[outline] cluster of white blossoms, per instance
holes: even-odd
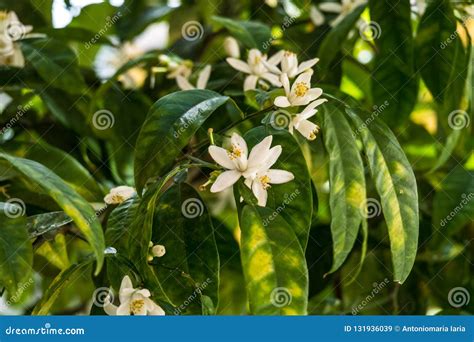
[[[281,154],[283,148],[279,145],[271,147],[272,140],[272,136],[268,136],[252,148],[249,155],[246,141],[238,134],[234,133],[231,138],[231,145],[229,149],[226,149],[212,145],[209,148],[209,153],[214,160],[225,169],[216,179],[210,190],[213,193],[222,191],[232,186],[242,177],[244,177],[246,186],[250,188],[257,199],[259,206],[266,206],[267,200],[267,190],[271,184],[280,184],[288,182],[294,179],[294,175],[290,172],[283,170],[275,169],[271,169]]]
[[[15,67],[24,67],[25,61],[20,45],[18,43],[19,40],[25,38],[28,33],[32,31],[33,27],[28,25],[23,25],[18,18],[15,12],[11,11],[0,11],[0,65],[7,65]]]
[[[309,140],[314,140],[319,130],[319,126],[308,120],[317,113],[316,107],[327,101],[326,99],[318,99],[323,93],[322,89],[318,88],[312,88],[310,83],[313,72],[312,67],[320,60],[316,58],[299,63],[297,55],[290,51],[281,51],[269,58],[256,49],[251,49],[248,54],[247,62],[234,57],[227,58],[227,61],[233,68],[249,75],[245,78],[244,85],[244,91],[248,90],[255,89],[259,80],[264,80],[269,82],[276,87],[283,87],[286,96],[278,96],[274,102],[275,106],[282,108],[308,106],[301,112],[294,115],[287,113],[290,117],[288,129],[292,134],[295,129]],[[227,53],[236,55],[238,50],[237,42],[227,41],[226,49]],[[296,77],[296,79],[290,87],[290,80]]]
[[[129,276],[125,276],[122,280],[119,292],[120,305],[117,306],[110,302],[110,296],[106,297],[103,309],[109,315],[117,315],[121,316],[134,315],[139,315],[143,316],[148,315],[165,315],[164,310],[151,299],[150,300],[151,294],[148,289],[135,289]]]

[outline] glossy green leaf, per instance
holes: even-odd
[[[97,273],[101,268],[103,263],[104,253],[104,238],[101,226],[92,207],[72,188],[58,176],[46,167],[34,161],[10,156],[0,152],[0,159],[8,162],[10,166],[37,189],[37,192],[49,195],[64,211],[69,216],[73,219],[78,228],[82,233],[90,244],[95,254],[97,261]]]
[[[171,168],[174,160],[204,122],[215,110],[226,102],[228,98],[212,91],[206,90],[190,90],[170,94],[157,101],[151,109],[137,139],[134,168],[135,168],[135,182],[139,194],[149,178],[160,176]]]
[[[418,69],[420,70],[423,80],[437,102],[443,105],[446,115],[453,110],[459,109],[460,102],[463,96],[463,90],[467,75],[468,60],[469,55],[466,51],[461,40],[460,36],[457,32],[457,21],[453,11],[453,8],[449,0],[434,0],[428,6],[422,18],[418,28],[416,42]]]
[[[441,236],[438,237],[451,236],[460,230],[467,223],[472,221],[474,216],[474,171],[465,170],[462,166],[457,166],[442,180],[440,189],[438,189],[434,198],[433,207],[433,218],[432,223],[435,228],[440,230]]]
[[[348,15],[337,25],[331,29],[322,42],[318,52],[318,57],[321,61],[316,65],[321,71],[323,78],[329,73],[335,59],[340,51],[340,49],[334,47],[341,47],[346,39],[349,33],[354,27],[356,23],[365,9],[367,5],[361,5],[355,9]]]
[[[282,145],[282,154],[272,168],[285,170],[293,173],[295,179],[287,183],[274,185],[268,190],[268,194],[267,207],[273,210],[272,215],[267,217],[265,222],[271,222],[275,216],[281,216],[290,226],[299,240],[303,250],[305,250],[307,245],[313,209],[313,200],[311,188],[311,180],[304,156],[298,143],[292,135],[286,130],[278,130],[262,127],[257,127],[247,132],[244,137],[249,145],[249,150],[255,145],[269,135],[273,136],[272,146]]]
[[[22,40],[22,50],[28,65],[34,67],[43,80],[47,82],[47,86],[52,86],[73,94],[79,94],[85,90],[86,86],[78,65],[77,58],[74,52],[66,45],[59,41],[49,38]]]
[[[264,225],[264,219],[273,213],[272,209],[245,205],[240,216],[241,236],[241,255],[251,314],[270,315],[305,315],[307,310],[308,284],[308,272],[304,254],[298,239],[290,225],[280,216],[276,216],[274,220]]]
[[[331,229],[333,240],[333,264],[330,272],[336,271],[346,259],[353,247],[364,217],[366,198],[364,167],[353,132],[344,114],[336,106],[328,104],[323,107],[323,124],[322,128],[325,147],[329,156],[329,171],[330,193],[329,201],[331,213]]]
[[[61,272],[57,275],[41,298],[41,300],[36,305],[32,312],[32,315],[47,315],[51,313],[50,311],[56,300],[59,296],[70,283],[74,283],[86,273],[93,260],[94,259],[90,258],[80,263],[72,265],[68,268]]]
[[[352,120],[362,140],[367,158],[367,162],[377,191],[380,197],[382,208],[390,239],[395,282],[403,283],[409,275],[414,263],[417,251],[419,228],[419,217],[417,183],[411,166],[395,136],[385,124],[373,117],[369,117],[364,122],[354,110],[346,109],[347,113]],[[376,211],[380,210],[378,202],[375,201]]]
[[[27,226],[30,237],[36,237],[45,234],[49,232],[60,228],[67,224],[71,223],[72,219],[62,211],[57,211],[55,212],[51,212],[30,216],[28,217],[27,222]]]
[[[271,37],[271,31],[268,26],[259,22],[251,21],[239,21],[217,16],[212,17],[214,22],[221,25],[227,29],[230,33],[233,36],[248,48],[255,48],[261,50],[267,50],[271,45],[272,40]]]
[[[167,253],[162,257],[154,259],[154,271],[164,290],[179,309],[182,304],[186,306],[180,314],[202,314],[202,307],[205,303],[200,296],[205,296],[210,299],[214,306],[218,306],[219,270],[219,258],[214,235],[214,229],[210,219],[210,215],[200,195],[191,186],[184,183],[180,183],[173,186],[162,195],[156,208],[153,228],[152,241],[154,245],[158,244],[165,246]],[[192,302],[187,299],[193,295],[198,298]]]
[[[0,286],[4,286],[8,291],[7,300],[14,302],[15,300],[9,300],[13,297],[18,297],[18,291],[25,286],[25,282],[29,281],[32,275],[33,253],[32,244],[27,233],[26,222],[26,218],[24,214],[24,208],[13,203],[0,203]]]
[[[395,124],[399,124],[407,120],[416,103],[418,90],[418,78],[415,73],[414,43],[411,25],[411,9],[410,0],[402,0],[394,2],[389,0],[369,0],[371,19],[376,24],[374,42],[377,48],[377,52],[374,61],[374,68],[372,84],[372,96],[375,105],[379,106],[387,101],[389,105],[385,107],[382,115],[386,121]]]
[[[0,149],[17,157],[34,160],[50,169],[59,176],[71,187],[88,201],[95,202],[102,201],[103,193],[98,184],[84,167],[75,159],[70,155],[59,149],[41,140],[36,140],[33,142],[20,142],[16,141],[13,143],[1,146]]]

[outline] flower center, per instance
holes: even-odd
[[[143,299],[136,299],[138,300],[133,300],[130,304],[130,312],[136,315],[141,312],[143,307],[144,307],[145,303]]]
[[[291,57],[295,55],[296,54],[291,51],[285,51],[284,56],[287,57]]]
[[[272,186],[269,184],[271,180],[269,179],[271,178],[266,175],[265,175],[261,177],[260,176],[259,180],[261,183],[264,190],[266,190]]]
[[[237,145],[233,144],[232,147],[233,148],[229,150],[228,153],[230,159],[233,160],[242,156],[242,150]]]
[[[114,203],[120,203],[124,202],[125,198],[120,194],[114,194],[112,197],[113,204]]]
[[[295,94],[297,97],[301,97],[305,96],[309,89],[309,87],[304,82],[300,82],[296,84],[295,90]]]
[[[310,132],[309,136],[309,140],[315,140],[316,138],[316,136],[319,132],[319,128],[317,125],[314,130]]]

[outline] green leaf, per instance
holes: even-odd
[[[336,57],[340,51],[340,49],[347,37],[349,33],[354,27],[356,23],[365,9],[367,5],[361,5],[355,9],[348,15],[337,25],[331,29],[322,42],[318,51],[318,55],[320,62],[316,65],[321,71],[321,77],[325,77],[331,70],[332,65]]]
[[[154,271],[164,290],[179,309],[182,304],[187,307],[180,313],[194,314],[202,314],[201,300],[197,300],[187,304],[189,296],[207,296],[216,307],[218,303],[219,273],[219,257],[214,234],[214,230],[209,213],[199,194],[189,184],[181,183],[173,186],[161,196],[155,214],[153,226],[152,241],[154,245],[158,244],[165,246],[167,252],[163,257],[154,259]]]
[[[77,192],[87,200],[93,202],[97,202],[102,201],[103,193],[98,184],[92,177],[88,171],[75,159],[70,155],[59,149],[39,139],[32,142],[27,142],[15,141],[10,144],[2,145],[0,149],[17,157],[33,160],[38,162],[55,172],[59,176],[70,186]]]
[[[69,283],[73,283],[84,275],[93,261],[92,257],[78,264],[71,265],[70,267],[63,271],[58,274],[41,298],[40,302],[36,305],[32,312],[32,315],[47,315],[51,313],[50,311],[54,303],[60,294],[62,293]]]
[[[418,69],[420,70],[423,80],[437,102],[443,105],[444,109],[444,115],[456,109],[458,109],[464,92],[464,85],[466,80],[469,60],[469,53],[465,50],[460,37],[457,31],[457,22],[451,5],[449,0],[434,0],[428,6],[422,18],[418,28],[416,42]]]
[[[27,233],[26,222],[26,217],[20,214],[24,214],[24,208],[13,203],[0,203],[0,285],[5,286],[8,292],[8,298],[16,297],[20,288],[22,288],[31,276],[33,260],[33,249]]]
[[[259,22],[251,21],[239,21],[217,16],[213,16],[212,19],[215,23],[219,24],[226,28],[230,33],[233,36],[248,48],[255,48],[261,50],[267,50],[271,45],[272,40],[271,35],[271,31],[269,27]]]
[[[291,227],[281,216],[277,216],[267,224],[263,223],[266,218],[273,214],[272,210],[268,208],[245,205],[240,216],[241,236],[241,255],[244,274],[246,282],[251,314],[260,315],[304,315],[307,311],[308,283],[308,272],[304,253],[297,237]]]
[[[58,229],[63,226],[67,224],[72,222],[72,219],[63,212],[58,210],[57,212],[52,212],[30,216],[28,217],[27,222],[27,226],[30,237],[36,237],[47,233],[53,230]]]
[[[135,158],[135,180],[137,191],[140,194],[148,179],[152,177],[160,176],[171,168],[174,160],[205,121],[215,110],[226,102],[228,98],[212,91],[206,90],[189,90],[170,94],[157,101],[151,109],[144,123],[137,139]]]
[[[473,220],[474,214],[474,171],[465,170],[462,166],[456,166],[441,183],[441,187],[436,193],[433,203],[433,226],[441,231],[442,237],[447,236],[451,236],[463,228],[465,224]]]
[[[379,26],[375,28],[380,30],[379,37],[374,37],[374,41],[377,48],[377,53],[375,57],[372,87],[372,95],[376,106],[388,101],[389,105],[384,109],[383,116],[388,123],[399,124],[407,120],[416,103],[418,90],[418,79],[415,74],[414,44],[411,23],[411,9],[410,0],[403,0],[395,2],[388,0],[369,0],[371,20]]]
[[[116,207],[111,213],[107,222],[107,228],[105,234],[106,245],[114,247],[118,252],[124,255],[128,255],[128,252],[130,244],[130,228],[137,211],[138,206],[140,202],[138,196],[133,196]]]
[[[417,250],[419,230],[419,218],[417,184],[411,165],[394,135],[386,125],[372,116],[363,121],[354,110],[348,108],[346,112],[352,120],[362,140],[368,163],[375,186],[381,200],[381,204],[389,233],[394,271],[394,280],[400,283],[404,282],[410,273],[413,266]]]
[[[33,186],[37,189],[37,192],[47,194],[63,209],[66,214],[72,218],[93,249],[97,260],[97,265],[96,272],[99,272],[102,266],[104,257],[104,237],[102,232],[102,228],[91,206],[73,189],[58,176],[46,167],[34,161],[26,159],[13,157],[0,152],[0,160],[5,160],[15,170]]]
[[[446,144],[442,146],[440,154],[435,164],[429,171],[429,173],[432,173],[437,170],[441,167],[447,162],[457,145],[462,135],[462,130],[452,130],[452,132],[447,136],[446,140]]]
[[[33,66],[44,81],[47,82],[46,88],[52,86],[73,94],[80,94],[87,87],[80,71],[75,53],[66,45],[62,42],[49,38],[40,39],[33,39],[23,40],[21,43],[23,53],[28,65]]]
[[[364,206],[366,202],[366,193],[364,167],[352,129],[344,115],[338,108],[330,104],[323,106],[323,123],[322,127],[325,147],[328,152],[329,158],[330,197],[329,201],[331,213],[331,229],[333,240],[333,263],[330,273],[336,271],[346,259],[353,247],[363,220]]]
[[[272,146],[282,145],[282,154],[272,168],[285,170],[293,173],[295,179],[287,183],[274,185],[268,191],[267,207],[273,210],[273,214],[266,218],[266,223],[270,222],[275,216],[281,216],[288,224],[294,232],[298,239],[304,251],[307,245],[313,209],[313,200],[311,186],[311,178],[309,174],[305,158],[298,143],[292,135],[286,130],[278,130],[262,127],[256,127],[246,133],[244,137],[249,145],[249,150],[255,145],[269,135],[273,136]]]

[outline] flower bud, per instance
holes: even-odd
[[[161,257],[165,255],[166,254],[166,250],[164,246],[162,245],[156,245],[152,247],[152,253],[154,257]]]
[[[224,47],[226,54],[230,57],[236,58],[240,58],[240,48],[238,43],[237,40],[232,37],[228,36],[224,41]]]

